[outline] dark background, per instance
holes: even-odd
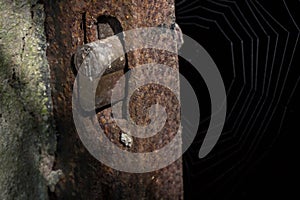
[[[206,118],[210,116],[210,102],[209,95],[202,77],[185,59],[180,59],[180,72],[186,77],[197,92],[198,98],[200,100],[201,120],[198,133],[193,143],[183,157],[184,169],[184,185],[185,199],[273,199],[295,199],[299,195],[297,191],[297,182],[299,173],[296,166],[299,155],[297,154],[299,129],[298,125],[300,121],[297,115],[300,111],[299,60],[299,35],[300,15],[298,15],[300,4],[299,0],[273,1],[250,1],[245,0],[237,1],[222,0],[208,1],[187,1],[181,0],[176,2],[176,8],[177,22],[185,34],[198,41],[207,51],[216,63],[223,78],[227,94],[227,116],[223,132],[217,144],[209,155],[202,159],[198,159],[198,153],[209,123]]]

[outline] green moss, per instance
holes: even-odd
[[[55,139],[51,121],[51,97],[44,94],[49,94],[49,67],[47,61],[45,52],[46,48],[46,42],[43,30],[44,22],[43,6],[40,4],[34,4],[38,1],[10,1],[2,0],[0,3],[0,104],[0,199],[47,199],[47,190],[44,178],[47,174],[42,174],[46,171],[40,169],[45,159],[49,154],[53,154],[55,147]],[[41,152],[46,152],[42,156]]]

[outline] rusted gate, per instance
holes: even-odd
[[[54,112],[58,134],[58,145],[55,165],[55,169],[62,169],[64,176],[55,188],[55,192],[50,194],[52,199],[69,199],[73,198],[80,199],[183,199],[182,164],[180,159],[167,167],[157,171],[139,174],[133,174],[115,170],[104,165],[91,156],[81,142],[76,132],[72,116],[72,90],[76,71],[74,63],[74,55],[79,46],[125,31],[140,27],[152,27],[163,26],[173,28],[175,21],[175,8],[173,0],[143,1],[126,0],[118,1],[110,1],[106,0],[90,1],[77,0],[65,1],[49,1],[45,2],[46,20],[46,32],[49,45],[47,55],[51,69],[52,88]],[[113,63],[112,67],[105,72],[98,86],[96,97],[98,120],[110,140],[118,147],[134,152],[150,152],[167,144],[174,136],[179,126],[179,103],[168,89],[155,85],[147,85],[143,87],[131,97],[130,106],[130,115],[135,122],[142,125],[147,123],[147,116],[145,111],[152,103],[160,103],[166,107],[168,117],[172,116],[173,120],[169,120],[157,135],[146,139],[133,138],[134,145],[130,148],[126,148],[120,140],[120,130],[112,120],[110,104],[110,91],[118,79],[127,71],[140,64],[153,63],[159,63],[178,69],[178,60],[177,55],[162,50],[152,49],[141,49],[128,53]],[[157,98],[158,94],[162,98]]]

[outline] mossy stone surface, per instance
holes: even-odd
[[[0,199],[48,199],[48,194],[46,177],[51,171],[53,163],[53,156],[55,148],[55,136],[52,125],[51,104],[52,106],[49,85],[50,79],[49,72],[49,68],[46,57],[46,49],[47,45],[44,30],[44,10],[43,5],[37,4],[37,0],[33,1],[15,0],[17,1],[0,0],[0,111]]]

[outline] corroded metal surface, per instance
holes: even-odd
[[[52,199],[66,199],[70,198],[83,199],[183,199],[181,159],[167,167],[157,171],[143,174],[133,174],[117,171],[102,164],[90,155],[80,141],[75,130],[72,118],[72,88],[74,80],[74,63],[73,56],[79,46],[102,38],[100,30],[106,29],[107,25],[102,21],[107,15],[118,20],[119,24],[111,24],[114,33],[140,27],[158,26],[163,24],[170,27],[175,21],[174,2],[170,0],[150,1],[134,1],[130,0],[118,1],[89,1],[76,0],[72,1],[45,2],[46,14],[46,31],[49,44],[47,55],[51,69],[53,101],[57,128],[59,134],[56,161],[56,168],[64,170],[65,178],[56,186],[55,193],[51,193]],[[164,128],[156,136],[145,139],[133,138],[132,148],[127,147],[120,141],[121,131],[112,120],[111,109],[107,108],[98,113],[98,120],[111,142],[116,143],[116,148],[120,148],[135,152],[150,152],[167,144],[173,137],[179,125],[179,103],[167,88],[155,85],[146,85],[130,98],[130,114],[137,124],[146,124],[148,119],[145,112],[150,105],[157,102],[165,105],[169,118]],[[140,64],[155,62],[177,69],[178,65],[177,55],[158,50],[144,49],[127,53],[126,59],[125,68],[131,69]],[[103,78],[110,76],[119,77],[120,70],[118,75],[108,72]],[[101,86],[97,86],[99,94],[103,93]],[[108,83],[113,84],[114,78]],[[141,74],[141,77],[146,76],[148,74]],[[112,34],[109,30],[106,34]],[[167,43],[164,45],[175,45]],[[109,94],[109,90],[104,92]]]

